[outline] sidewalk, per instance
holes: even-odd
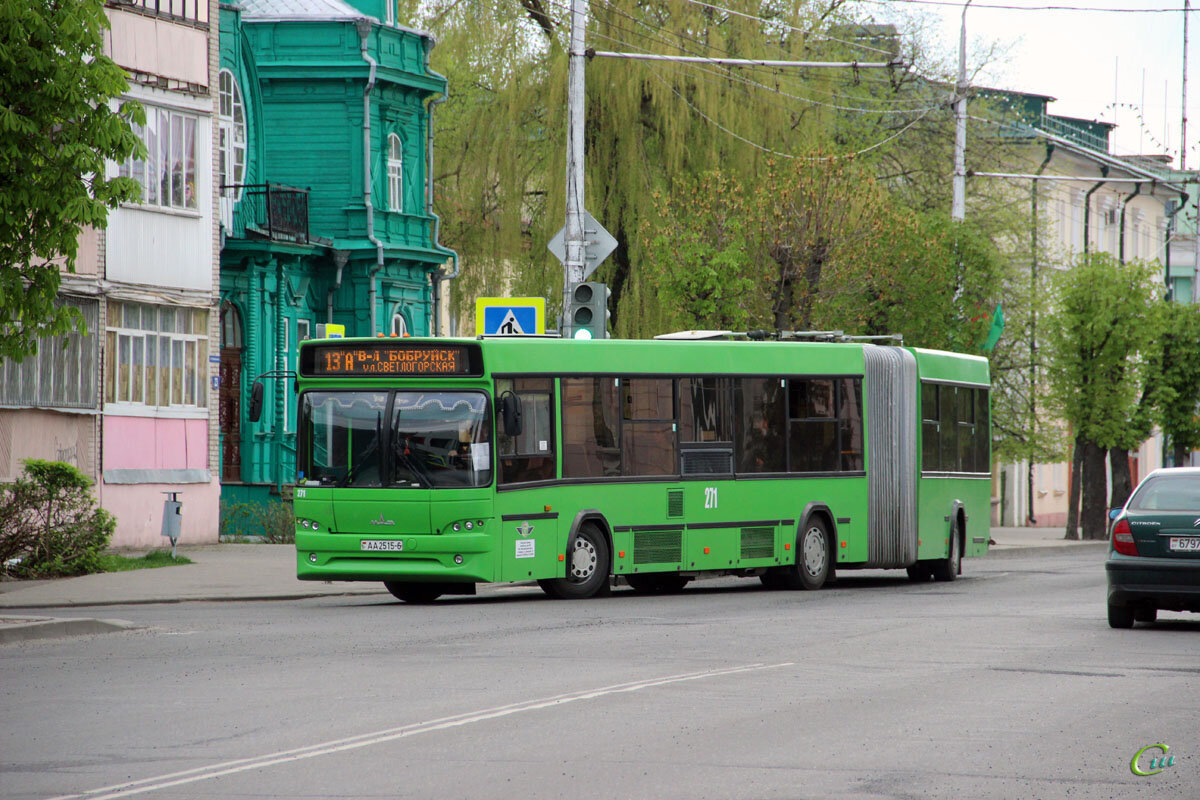
[[[297,581],[294,545],[240,544],[220,544],[211,546],[179,547],[179,552],[195,562],[186,565],[38,581],[0,581],[0,644],[16,640],[128,629],[131,624],[120,620],[52,617],[35,614],[38,609],[90,608],[117,605],[195,601],[291,600],[322,596],[388,594],[380,582],[327,582]],[[1064,528],[993,528],[990,533],[994,542],[987,557],[1058,553],[1076,550],[1092,552],[1100,559],[1108,543],[1063,540]]]

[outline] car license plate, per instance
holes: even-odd
[[[1200,537],[1171,537],[1169,540],[1169,550],[1179,552],[1200,552]]]
[[[361,540],[360,551],[403,551],[403,541],[399,540]]]

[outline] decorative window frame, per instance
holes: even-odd
[[[218,93],[219,99],[217,120],[219,128],[218,141],[218,173],[220,186],[231,185],[239,188],[227,193],[225,189],[221,189],[222,195],[231,197],[235,202],[241,199],[247,168],[248,140],[248,128],[244,101],[236,75],[229,68],[221,68],[218,79]]]
[[[388,135],[387,142],[387,157],[388,207],[390,211],[403,213],[403,147],[399,135],[393,132]]]

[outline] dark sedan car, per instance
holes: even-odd
[[[1154,622],[1158,610],[1200,612],[1200,467],[1155,469],[1142,481],[1112,522],[1108,560],[1105,565],[1108,584],[1108,621],[1112,628],[1131,628],[1135,621]]]

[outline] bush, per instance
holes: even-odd
[[[292,504],[289,500],[258,502],[239,502],[233,503],[221,500],[221,511],[220,534],[223,539],[250,539],[266,543],[295,543],[295,521]]]
[[[101,571],[100,557],[108,546],[116,526],[116,519],[107,511],[99,507],[92,491],[92,481],[75,467],[62,462],[25,459],[24,473],[15,483],[0,488],[0,560],[9,576],[21,578],[38,578],[71,576]]]

